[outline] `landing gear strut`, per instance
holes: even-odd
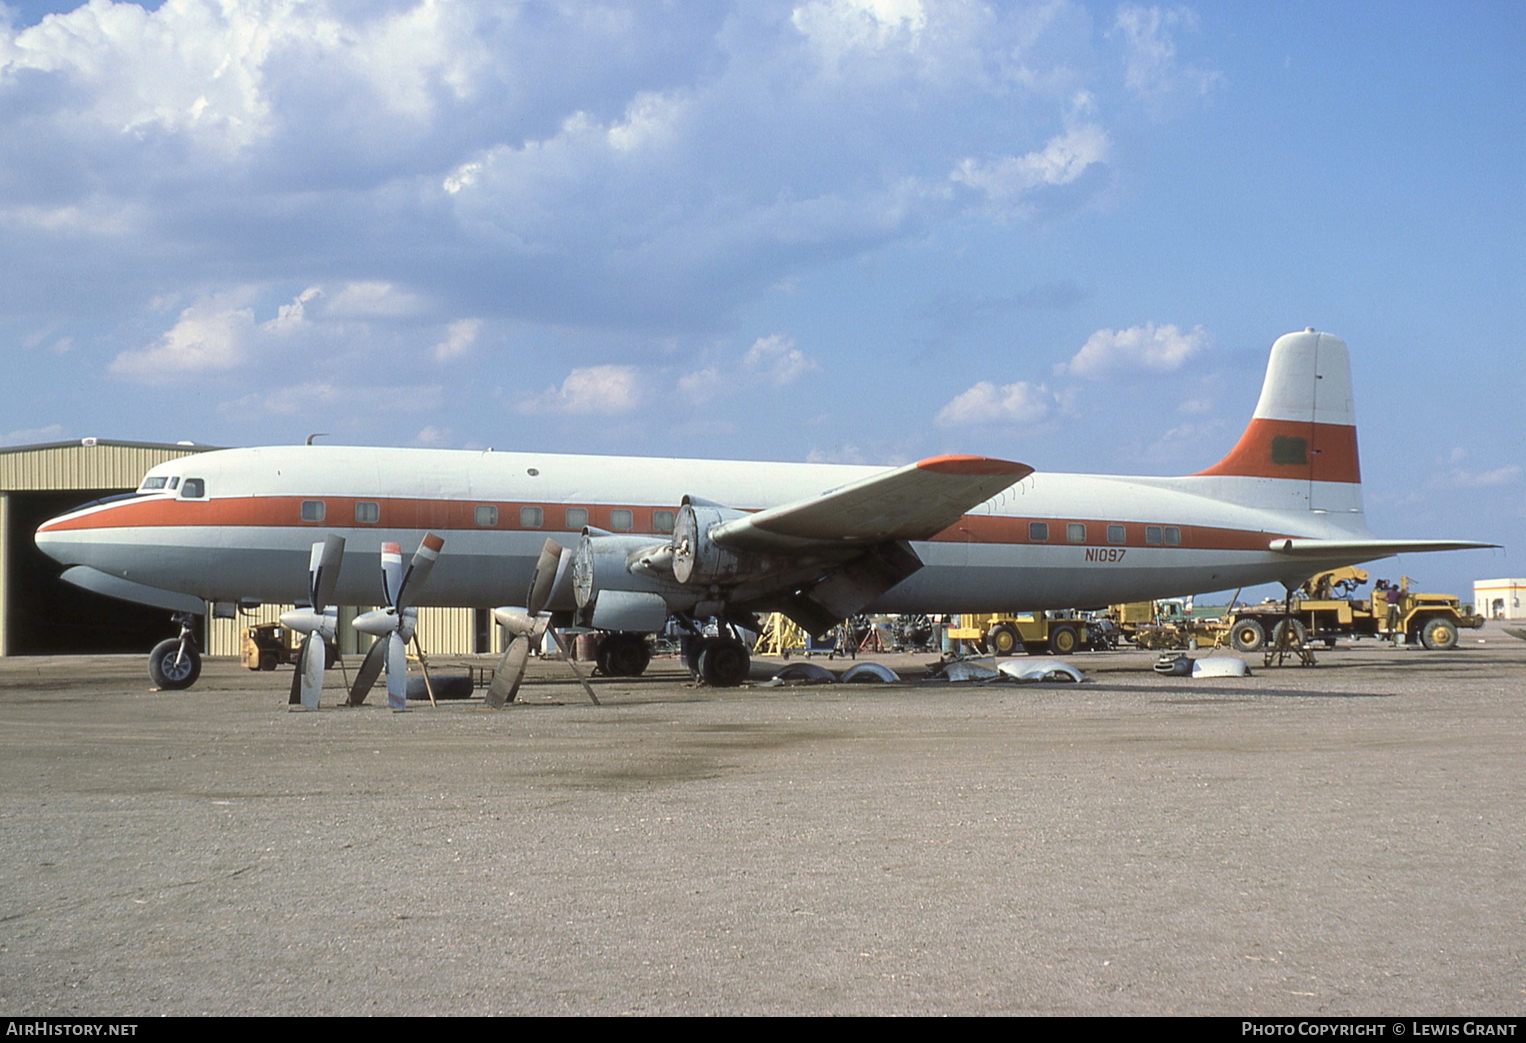
[[[199,677],[201,670],[201,657],[195,641],[195,625],[197,617],[193,614],[176,612],[171,618],[180,624],[181,632],[179,638],[166,639],[155,646],[149,656],[148,666],[150,677],[160,690],[182,690],[190,688]]]

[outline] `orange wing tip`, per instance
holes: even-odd
[[[424,537],[422,542],[424,546],[437,553],[442,549],[444,540],[442,538],[432,533],[428,533]]]
[[[916,464],[917,468],[941,474],[972,476],[991,476],[1008,475],[1020,478],[1032,473],[1034,468],[1018,462],[968,455],[943,455],[922,460]]]
[[[383,542],[381,549],[383,554],[388,554],[401,555],[401,547],[398,543],[392,542]]]

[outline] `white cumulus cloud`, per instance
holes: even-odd
[[[163,383],[201,374],[229,370],[242,364],[246,357],[246,346],[254,330],[253,310],[244,305],[249,293],[240,292],[227,295],[216,295],[200,300],[183,310],[174,326],[163,334],[157,342],[142,349],[119,353],[109,368],[112,373],[147,383]]]
[[[1036,189],[1068,185],[1076,181],[1091,168],[1107,161],[1110,145],[1106,132],[1095,123],[1082,123],[1050,139],[1042,149],[1019,156],[1010,156],[984,162],[966,157],[950,175],[951,180],[979,192],[993,210],[1003,214],[1024,215],[1032,209],[1030,197]]]
[[[1178,370],[1190,359],[1211,347],[1212,339],[1200,325],[1184,332],[1173,324],[1147,324],[1118,330],[1106,329],[1096,331],[1070,360],[1055,367],[1056,374],[1099,380],[1141,372],[1165,373]]]
[[[443,340],[435,344],[431,350],[434,358],[438,362],[446,362],[466,354],[474,344],[482,324],[480,319],[463,319],[451,323],[447,329],[446,336]]]
[[[748,350],[743,359],[744,369],[749,373],[763,378],[776,386],[783,386],[791,383],[807,373],[821,369],[819,364],[797,348],[794,339],[782,333],[758,338]]]
[[[1061,408],[1061,399],[1044,384],[1033,384],[1022,381],[1000,386],[988,381],[981,381],[953,399],[937,414],[936,423],[944,428],[987,424],[1035,424],[1046,420]]]
[[[1140,98],[1159,115],[1174,98],[1206,95],[1223,82],[1222,73],[1180,63],[1174,34],[1179,30],[1196,31],[1198,24],[1196,14],[1184,7],[1165,8],[1125,4],[1118,9],[1113,30],[1123,40],[1126,88]]]
[[[518,408],[522,414],[611,415],[629,412],[635,409],[644,399],[641,375],[635,366],[601,365],[572,369],[559,388],[548,389],[539,396],[521,402]]]

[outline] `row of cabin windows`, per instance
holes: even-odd
[[[518,523],[520,528],[536,529],[545,528],[545,510],[537,506],[522,506],[519,510]],[[380,519],[380,507],[378,502],[357,501],[354,508],[355,524],[377,524]],[[481,528],[495,528],[499,526],[500,512],[496,505],[477,505],[474,509],[474,523]],[[635,527],[635,512],[629,509],[615,508],[610,511],[610,528],[614,531],[633,531]],[[326,520],[326,502],[319,500],[306,500],[301,502],[301,521],[306,522],[322,522]],[[565,529],[575,531],[582,529],[589,524],[589,512],[585,507],[565,508],[563,519]],[[652,530],[659,532],[672,532],[675,520],[675,511],[658,509],[652,511]]]
[[[1149,525],[1144,528],[1146,545],[1159,546],[1181,546],[1181,531],[1179,527]],[[1080,544],[1088,541],[1087,525],[1083,523],[1072,522],[1065,525],[1065,535],[1067,542]],[[1027,530],[1031,542],[1048,542],[1050,535],[1050,525],[1045,522],[1030,522]],[[1126,527],[1121,524],[1108,524],[1106,528],[1107,542],[1111,544],[1123,544],[1127,542]]]

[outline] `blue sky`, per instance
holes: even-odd
[[[1306,325],[1341,334],[1352,349],[1369,520],[1380,535],[1475,538],[1517,547],[1526,531],[1522,362],[1526,9],[1517,4],[994,4],[905,0],[798,0],[776,3],[169,2],[149,8],[101,1],[0,6],[0,348],[7,364],[0,441],[13,444],[88,436],[238,445],[298,441],[319,430],[338,442],[888,463],[954,450],[1016,458],[1043,470],[1184,474],[1212,464],[1234,442],[1254,403],[1270,342]],[[1466,591],[1474,578],[1523,573],[1506,552],[1409,557],[1396,566],[1433,588]]]

